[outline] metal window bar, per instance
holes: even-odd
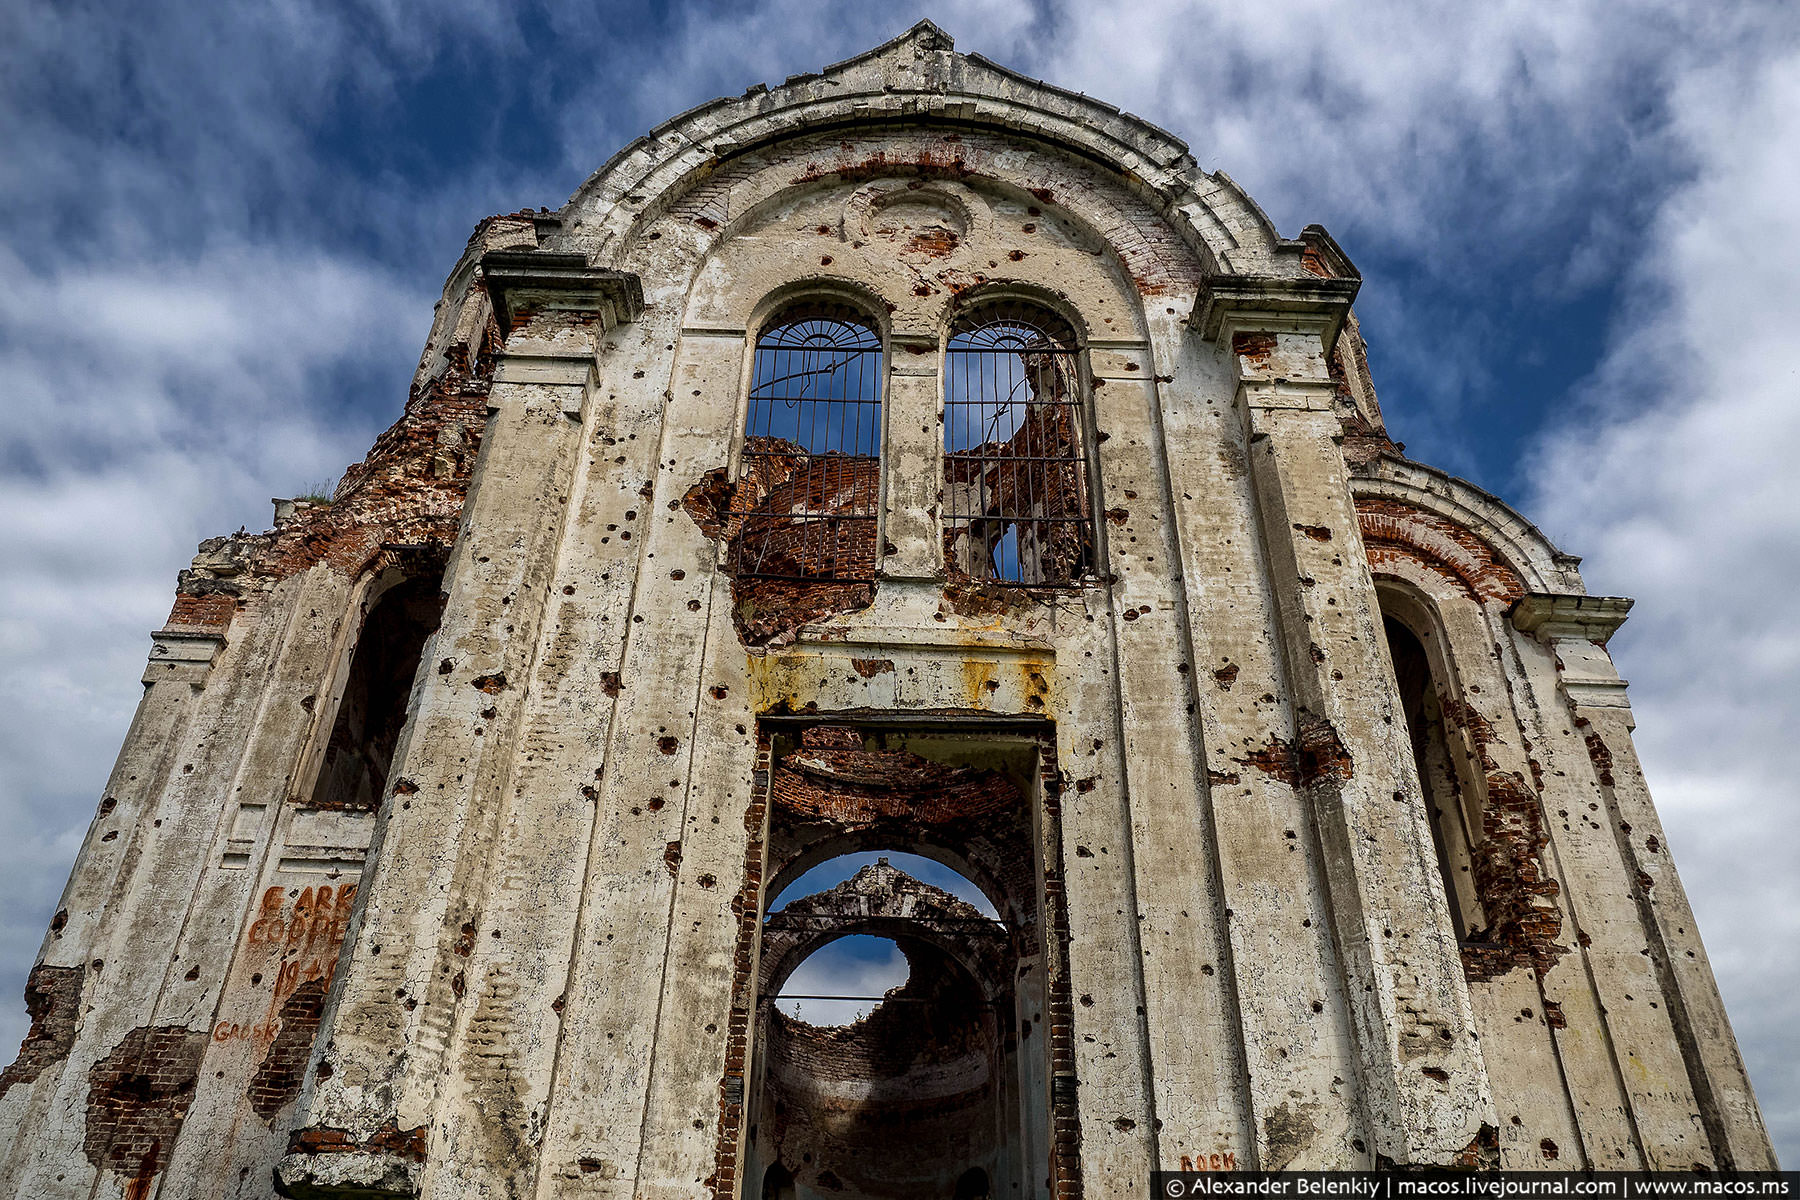
[[[807,581],[866,581],[874,579],[880,468],[882,355],[878,336],[871,327],[835,313],[785,320],[768,329],[756,344],[740,472],[732,497],[733,538],[729,564],[737,577]]]
[[[1072,348],[1028,316],[1007,314],[953,334],[946,351],[944,435],[945,463],[944,542],[947,565],[953,576],[1001,585],[1073,587],[1092,571],[1093,543],[1078,356]]]

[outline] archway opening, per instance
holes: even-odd
[[[779,912],[791,900],[815,894],[853,877],[864,867],[880,862],[886,862],[917,880],[942,890],[975,908],[986,917],[999,919],[994,904],[984,891],[960,872],[936,859],[925,855],[895,850],[868,850],[839,855],[809,868],[784,886],[768,907],[769,912]]]
[[[1407,625],[1384,613],[1384,627],[1418,773],[1426,803],[1432,837],[1458,942],[1467,942],[1477,935],[1484,921],[1472,868],[1472,839],[1463,800],[1463,790],[1446,734],[1441,700],[1425,646]]]
[[[744,1178],[791,1180],[796,1200],[852,1195],[879,1200],[944,1200],[957,1196],[1046,1197],[1054,1192],[1061,1151],[1074,1158],[1075,1142],[1053,1118],[1055,1087],[1057,1007],[1068,1001],[1053,985],[1044,925],[1046,906],[1040,781],[1048,777],[1037,739],[823,722],[771,733],[764,901],[754,937],[756,972],[745,1006],[749,1046],[744,1081]]]
[[[1007,1172],[1013,1099],[1009,981],[977,978],[969,969],[968,954],[940,929],[923,929],[915,937],[894,923],[888,936],[845,934],[809,952],[802,941],[793,953],[802,959],[761,1015],[761,1070],[753,1132],[759,1160],[781,1168],[797,1200],[819,1200],[846,1195],[893,1200],[959,1195],[967,1180]],[[850,895],[866,900],[877,887],[926,905],[956,905],[953,899],[886,866],[870,866],[851,880],[770,917],[778,929],[803,928],[836,916]],[[972,919],[967,905],[952,908],[945,920]]]
[[[437,578],[420,577],[400,582],[383,593],[365,618],[334,718],[330,739],[307,807],[347,812],[374,812],[381,802],[425,643],[440,623],[444,605]]]
[[[890,938],[866,934],[853,934],[831,942],[810,953],[790,974],[773,1001],[777,1010],[788,1017],[821,1028],[846,1027],[866,1018],[873,1010],[910,982],[910,964],[898,944]]]

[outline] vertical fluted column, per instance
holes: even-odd
[[[1356,288],[1354,280],[1268,277],[1227,281],[1231,290],[1209,289],[1195,315],[1202,332],[1230,348],[1237,370],[1236,404],[1247,433],[1252,480],[1295,716],[1295,735],[1286,747],[1273,747],[1268,769],[1284,771],[1314,805],[1334,924],[1356,1038],[1374,1154],[1397,1163],[1447,1163],[1468,1149],[1493,1116],[1489,1086],[1475,1043],[1470,1005],[1452,924],[1436,873],[1427,815],[1384,642],[1373,581],[1364,555],[1333,407],[1327,353]]]
[[[503,796],[513,767],[519,725],[581,442],[581,414],[591,390],[597,341],[616,321],[635,318],[642,298],[633,277],[589,269],[579,256],[504,252],[483,259],[484,276],[506,341],[490,393],[488,422],[445,586],[448,598],[442,625],[427,649],[412,700],[409,726],[395,755],[368,874],[364,877],[349,969],[338,972],[279,1183],[290,1195],[416,1195],[443,1057],[461,997]]]
[[[1618,929],[1628,923],[1641,925],[1641,936],[1596,936],[1583,952],[1604,1003],[1610,1044],[1630,1069],[1622,1072],[1648,1162],[1656,1169],[1688,1169],[1711,1151],[1716,1166],[1746,1170],[1774,1170],[1776,1159],[1687,899],[1635,753],[1631,734],[1635,725],[1626,689],[1605,646],[1632,604],[1623,598],[1535,593],[1523,597],[1512,611],[1513,624],[1548,649],[1540,674],[1554,670],[1554,689],[1587,751],[1593,777],[1571,782],[1575,806],[1598,792],[1618,858],[1569,882],[1585,932],[1599,933],[1610,915]],[[1665,1001],[1661,1008],[1647,1000],[1659,992]],[[1570,840],[1551,825],[1553,841]],[[1691,1092],[1676,1081],[1685,1073]]]

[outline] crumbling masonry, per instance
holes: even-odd
[[[620,152],[563,207],[484,220],[449,279],[405,412],[324,503],[278,502],[272,531],[206,542],[153,641],[142,702],[27,987],[31,1032],[0,1080],[0,1193],[36,1197],[822,1197],[1141,1196],[1151,1170],[1444,1164],[1723,1170],[1771,1166],[1773,1154],[1631,743],[1632,714],[1605,647],[1630,602],[1586,594],[1575,563],[1499,500],[1408,457],[1387,435],[1351,306],[1360,277],[1322,228],[1284,239],[1237,186],[1145,121],[955,51],[928,22],[857,59],[687,112]],[[893,940],[911,975],[861,1022],[815,1027],[769,1003],[805,957],[850,934]],[[923,854],[963,877],[990,912],[874,858]],[[841,882],[773,907],[787,885],[852,853]]]

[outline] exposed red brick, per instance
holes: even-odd
[[[85,976],[83,968],[40,965],[32,968],[25,986],[25,1003],[30,1023],[15,1061],[0,1073],[0,1098],[16,1084],[33,1082],[45,1070],[63,1061],[73,1045]]]
[[[1335,727],[1325,717],[1303,712],[1296,738],[1289,740],[1271,735],[1268,744],[1233,759],[1238,765],[1257,769],[1295,787],[1307,787],[1323,781],[1342,782],[1352,778],[1355,766]]]
[[[1272,356],[1277,344],[1274,335],[1268,333],[1252,332],[1239,332],[1232,335],[1232,352],[1236,355],[1247,359],[1255,366],[1265,365]]]
[[[875,520],[824,523],[796,519],[827,512],[873,513],[879,490],[879,461],[874,458],[808,455],[793,443],[771,438],[751,438],[746,472],[733,482],[722,467],[709,472],[685,494],[680,504],[704,534],[726,546],[726,570],[732,577],[734,623],[743,644],[754,646],[781,641],[804,625],[869,606],[874,597]],[[835,578],[813,578],[829,570]]]
[[[90,1068],[83,1150],[91,1165],[131,1181],[146,1195],[150,1180],[163,1169],[194,1098],[199,1066],[209,1040],[208,1032],[176,1026],[134,1028],[113,1051]]]
[[[251,1080],[248,1093],[253,1111],[267,1123],[272,1123],[280,1110],[298,1097],[307,1063],[313,1047],[325,1002],[327,981],[321,978],[302,983],[281,1006],[278,1016],[280,1027]]]
[[[1585,721],[1578,722],[1584,730],[1584,743],[1597,773],[1600,784],[1608,789],[1616,785],[1613,773],[1614,760],[1610,749],[1598,732],[1591,729]]]
[[[405,1130],[399,1129],[396,1120],[391,1118],[366,1139],[358,1140],[345,1130],[331,1127],[317,1126],[295,1130],[289,1136],[288,1153],[326,1154],[337,1153],[367,1153],[390,1154],[408,1161],[423,1162],[426,1157],[428,1129],[423,1126]]]
[[[242,604],[250,603],[281,580],[321,563],[353,578],[384,564],[425,553],[442,557],[455,538],[470,475],[486,420],[486,402],[499,335],[491,321],[484,345],[472,364],[461,346],[452,348],[444,372],[414,393],[399,420],[378,437],[366,458],[346,469],[329,503],[299,504],[294,514],[266,533],[209,539],[201,544],[199,566],[181,573],[169,624],[224,627]]]
[[[1488,980],[1522,965],[1544,974],[1569,947],[1556,942],[1562,931],[1562,915],[1554,900],[1561,888],[1546,872],[1542,852],[1548,843],[1538,797],[1520,776],[1490,771],[1482,814],[1483,837],[1471,852],[1476,891],[1489,924],[1487,930],[1470,932],[1473,953],[1464,953],[1465,970],[1472,981]]]
[[[1449,519],[1405,503],[1378,497],[1361,497],[1355,502],[1370,567],[1379,574],[1389,563],[1406,559],[1440,575],[1473,599],[1509,602],[1524,594],[1525,586],[1515,571],[1480,537]]]
[[[1484,1123],[1480,1128],[1475,1138],[1453,1158],[1451,1165],[1457,1168],[1486,1171],[1495,1170],[1500,1166],[1498,1132],[1494,1126]]]

